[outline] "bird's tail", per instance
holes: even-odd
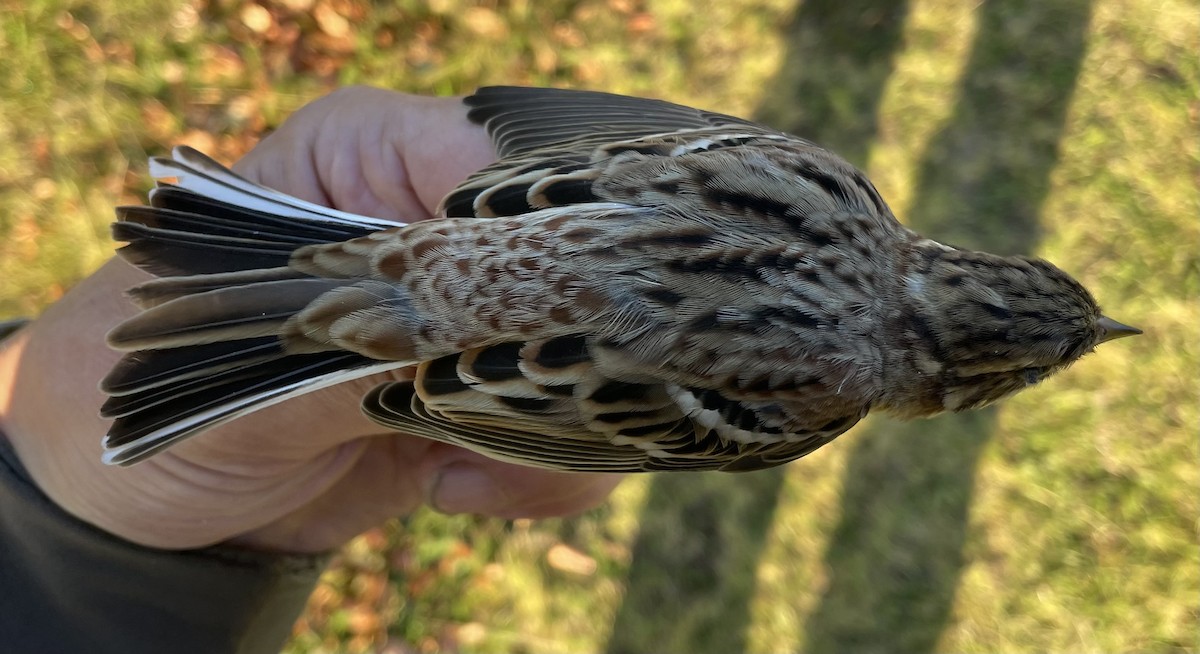
[[[116,327],[108,336],[110,345],[127,353],[100,385],[109,396],[101,415],[115,420],[104,442],[106,463],[131,464],[179,440],[236,417],[312,390],[401,365],[376,360],[318,343],[301,353],[286,347],[279,335],[288,319],[322,294],[357,280],[317,278],[287,267],[292,252],[302,246],[346,240],[404,224],[339,212],[254,184],[191,148],[177,148],[171,159],[153,158],[149,170],[161,184],[151,192],[149,206],[119,207],[113,229],[114,239],[128,243],[117,251],[124,259],[160,278],[131,289],[128,295],[145,311]]]

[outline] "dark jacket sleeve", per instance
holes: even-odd
[[[0,433],[0,650],[8,652],[158,654],[278,653],[325,565],[326,557],[274,555],[221,547],[182,551],[157,550],[129,543],[70,516],[52,502],[34,485],[5,438]]]

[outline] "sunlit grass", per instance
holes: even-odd
[[[1081,278],[1113,316],[1146,329],[1146,336],[1107,345],[1068,372],[976,419],[906,428],[897,443],[876,420],[783,471],[776,494],[761,497],[738,477],[659,485],[704,497],[653,497],[650,478],[631,479],[604,508],[575,520],[515,523],[421,512],[356,540],[324,579],[296,631],[290,652],[443,651],[703,650],[702,634],[758,652],[827,648],[886,651],[906,643],[953,652],[1196,651],[1200,614],[1200,441],[1200,192],[1200,14],[1188,0],[1100,0],[1091,4],[1077,80],[1051,79],[1052,71],[1014,69],[990,81],[1069,99],[1064,118],[974,145],[970,162],[1016,161],[1048,138],[1057,152],[1037,214],[1034,251]],[[108,257],[111,206],[136,200],[148,186],[143,159],[185,141],[231,161],[307,101],[340,84],[366,83],[423,93],[463,93],[483,83],[551,84],[650,95],[810,128],[863,165],[904,220],[922,225],[920,186],[931,149],[957,113],[981,12],[973,3],[915,0],[908,4],[893,58],[856,71],[839,56],[881,25],[879,4],[789,1],[703,2],[626,0],[368,3],[361,0],[126,2],[0,2],[0,319],[35,312]],[[730,505],[749,524],[768,518],[763,534],[698,533],[668,533],[679,557],[634,562],[656,551],[644,538],[672,525],[704,523],[683,511],[719,513]],[[987,433],[961,435],[978,446],[975,472],[940,469],[950,458],[930,446],[957,442],[949,429],[979,424]],[[990,8],[1018,42],[1039,12],[1019,2]],[[881,504],[894,515],[872,515],[868,500],[873,488],[925,489],[926,497]],[[942,533],[966,532],[950,560],[929,560]],[[847,104],[878,82],[878,107],[865,116]],[[793,31],[792,19],[821,10],[842,20]],[[969,500],[963,519],[929,513]],[[762,548],[747,566],[725,547]],[[663,624],[687,611],[710,624]],[[1029,44],[1053,55],[1055,41]],[[812,90],[809,98],[786,95],[797,87]],[[971,197],[933,198],[969,206]],[[748,606],[726,605],[748,591]]]

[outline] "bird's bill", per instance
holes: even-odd
[[[1120,323],[1106,316],[1101,316],[1097,323],[1101,331],[1101,335],[1099,341],[1101,343],[1120,338],[1136,335],[1140,335],[1144,332],[1137,328]]]

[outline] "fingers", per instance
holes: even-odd
[[[460,448],[438,445],[429,451],[423,464],[426,502],[444,513],[474,513],[510,519],[555,517],[578,513],[601,503],[624,476],[615,474],[594,474],[559,472],[500,462]]]
[[[459,98],[426,98],[366,87],[348,87],[305,105],[233,167],[237,172],[254,181],[313,202],[375,217],[410,222],[431,216],[442,197],[473,172],[494,160],[494,151],[483,129],[467,121],[466,108]]]
[[[417,111],[412,112],[411,119],[403,122],[399,141],[394,143],[403,160],[410,177],[410,182],[423,206],[432,211],[451,190],[473,173],[494,161],[496,157],[491,141],[483,128],[467,120],[467,109],[460,98],[417,98],[407,96],[415,102]]]
[[[423,503],[421,463],[434,443],[426,439],[390,434],[383,434],[361,440],[350,448],[361,444],[355,464],[333,485],[319,494],[310,494],[302,505],[274,518],[264,521],[234,538],[229,542],[254,549],[295,552],[319,552],[337,547],[357,534],[390,518],[412,512]]]
[[[453,446],[416,437],[393,434],[379,434],[366,439],[354,465],[331,487],[318,494],[309,494],[302,504],[232,538],[231,543],[256,549],[295,552],[320,552],[337,546],[357,534],[393,516],[408,514],[424,502],[446,513],[471,513],[507,518],[537,518],[570,515],[600,504],[622,477],[618,475],[597,475],[546,471],[498,462]]]

